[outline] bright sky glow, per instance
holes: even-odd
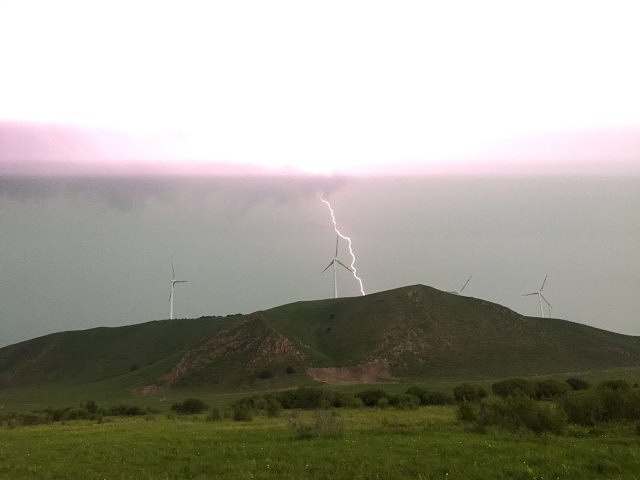
[[[381,165],[467,159],[512,139],[565,131],[640,128],[640,63],[638,59],[640,4],[636,1],[531,1],[353,2],[247,1],[209,2],[0,0],[0,120],[55,123],[115,129],[142,136],[169,138],[164,154],[146,153],[163,162],[194,161],[245,164],[318,173],[366,170]]]

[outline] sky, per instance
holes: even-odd
[[[176,168],[216,164],[251,165],[281,172],[331,173],[422,172],[435,162],[439,170],[456,169],[456,164],[501,159],[509,164],[514,155],[519,162],[575,161],[584,142],[598,144],[598,162],[630,162],[638,159],[610,144],[609,135],[624,143],[633,142],[637,154],[640,123],[640,66],[636,60],[640,35],[636,23],[640,10],[636,1],[495,1],[389,2],[329,1],[318,3],[290,1],[113,1],[109,2],[4,0],[0,2],[0,119],[17,123],[33,122],[83,128],[83,147],[78,153],[66,142],[51,141],[49,151],[38,152],[41,160],[70,156],[79,163],[150,160]],[[548,134],[555,138],[543,158],[525,153],[534,143],[539,151]],[[14,147],[2,149],[19,160],[30,156]]]
[[[473,275],[468,291],[531,315],[537,311],[520,291],[534,291],[548,273],[548,297],[559,317],[639,335],[637,220],[640,167],[640,64],[635,60],[640,31],[636,25],[640,7],[632,1],[285,2],[112,1],[108,2],[0,0],[0,232],[1,262],[0,345],[59,330],[141,322],[166,317],[170,261],[190,280],[177,294],[177,310],[186,316],[246,312],[291,301],[331,296],[331,281],[315,273],[330,260],[333,231],[319,192],[336,203],[337,220],[353,236],[367,292],[418,282],[453,291]],[[344,277],[344,294],[359,293]]]

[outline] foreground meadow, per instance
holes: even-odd
[[[640,437],[634,425],[610,424],[596,428],[570,426],[562,435],[538,435],[524,431],[513,433],[498,429],[489,429],[483,433],[474,432],[456,419],[456,409],[452,406],[437,406],[405,411],[376,409],[341,410],[337,413],[324,412],[326,418],[340,421],[343,428],[337,435],[299,439],[299,431],[292,427],[292,414],[298,423],[311,422],[318,412],[284,412],[278,417],[257,416],[250,423],[227,420],[207,421],[205,416],[166,415],[160,414],[134,418],[114,418],[102,423],[79,421],[0,429],[0,479],[38,478],[129,479],[218,478],[241,479],[294,479],[309,478],[354,479],[479,479],[498,478],[521,479],[640,479]]]

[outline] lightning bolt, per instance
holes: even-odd
[[[352,240],[347,236],[340,232],[340,230],[338,229],[334,211],[332,208],[330,203],[320,194],[320,200],[325,204],[326,204],[329,210],[333,224],[334,230],[338,236],[347,241],[348,245],[349,252],[351,256],[352,260],[350,265],[354,278],[359,282],[360,291],[363,296],[365,295],[362,279],[357,275],[357,271],[355,265],[356,257],[352,248]]]

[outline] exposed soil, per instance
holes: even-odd
[[[314,380],[329,384],[353,384],[376,383],[376,382],[393,380],[388,362],[382,359],[378,359],[361,365],[342,367],[308,368],[306,371]]]

